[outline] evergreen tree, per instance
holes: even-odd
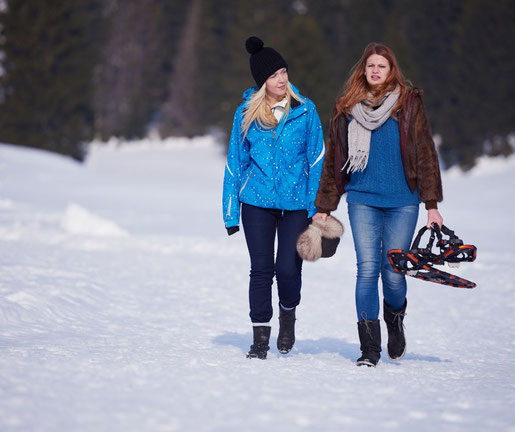
[[[307,5],[291,19],[287,29],[287,46],[286,50],[289,67],[289,80],[298,87],[302,94],[313,100],[317,107],[318,113],[324,126],[328,126],[328,122],[337,95],[335,90],[339,84],[336,77],[333,57],[326,42],[325,37],[315,17],[308,9]]]
[[[424,89],[424,102],[428,116],[432,126],[433,133],[441,135],[444,139],[444,125],[449,114],[447,110],[453,87],[451,76],[451,70],[456,63],[456,57],[454,52],[453,43],[457,36],[459,19],[461,12],[463,1],[459,0],[433,0],[429,2],[409,2],[409,0],[396,0],[394,5],[396,14],[402,22],[402,26],[407,42],[406,58],[411,60],[412,72],[405,73],[406,77],[412,81],[415,86]],[[444,155],[440,147],[439,152]],[[449,162],[444,157],[444,162]],[[401,67],[405,66],[401,62]]]
[[[395,54],[400,68],[404,76],[407,80],[416,81],[417,79],[418,69],[410,50],[411,46],[409,38],[409,25],[411,18],[413,7],[408,0],[401,0],[391,6],[386,17],[386,28],[382,40],[387,46],[391,47]]]
[[[330,82],[331,104],[336,99],[342,89],[343,84],[349,74],[350,68],[357,58],[351,58],[349,51],[351,32],[351,23],[355,20],[351,11],[352,1],[328,0],[322,2],[314,0],[309,1],[305,0],[308,10],[312,12],[324,35],[325,48],[329,50],[331,56],[330,60],[332,69],[334,76]]]
[[[244,90],[255,85],[249,69],[249,56],[245,49],[245,42],[248,37],[254,35],[260,37],[264,42],[266,46],[272,46],[287,58],[287,54],[284,49],[286,44],[283,37],[285,26],[284,2],[279,1],[257,3],[250,0],[204,0],[205,7],[202,22],[202,44],[199,51],[200,59],[200,69],[203,74],[199,89],[201,100],[199,104],[200,113],[205,125],[216,128],[226,134],[230,131],[233,115],[236,108],[242,100],[242,94]]]
[[[96,68],[95,79],[95,96],[96,132],[103,140],[115,136],[131,138],[144,136],[147,132],[147,128],[164,97],[166,85],[166,70],[167,54],[165,43],[166,27],[164,9],[162,0],[150,0],[143,2],[136,0],[115,1],[109,11],[107,36],[103,46],[101,60]]]
[[[348,35],[347,49],[343,58],[344,70],[349,71],[352,67],[360,58],[366,45],[371,42],[385,43],[385,35],[387,30],[388,18],[388,8],[385,1],[373,0],[352,0],[349,5],[348,11],[349,19],[347,31]]]
[[[509,0],[432,0],[428,3],[405,0],[281,0],[257,2],[250,0],[147,0],[70,0],[66,2],[7,0],[7,9],[0,13],[0,50],[3,54],[3,72],[0,77],[0,140],[49,149],[80,158],[80,142],[91,140],[94,129],[98,137],[106,139],[114,135],[128,138],[146,135],[149,126],[159,125],[162,135],[194,135],[215,131],[229,133],[235,108],[241,101],[242,92],[255,84],[250,73],[245,44],[247,37],[254,35],[279,51],[288,62],[291,82],[316,103],[322,122],[326,127],[334,102],[368,42],[382,42],[393,47],[406,78],[425,90],[424,99],[434,133],[442,135],[443,143],[439,150],[447,165],[458,164],[469,168],[480,154],[508,154],[513,150],[506,140],[515,123],[511,102],[515,90],[512,81],[515,65],[511,44],[515,37],[515,3]]]
[[[485,0],[469,0],[463,4],[463,8],[459,23],[459,31],[453,46],[455,58],[450,71],[451,77],[450,95],[445,111],[446,116],[443,122],[443,140],[442,151],[449,164],[459,164],[465,168],[469,168],[474,165],[476,158],[482,154],[509,154],[513,150],[507,140],[507,135],[512,132],[515,124],[515,112],[511,107],[515,91],[513,80],[515,69],[515,62],[512,45],[515,38],[515,29],[512,24],[515,19],[515,4],[508,0],[502,0],[492,3]]]
[[[0,141],[46,149],[73,156],[79,160],[83,157],[81,143],[92,138],[93,130],[92,85],[91,75],[97,58],[97,36],[100,32],[102,4],[98,0],[70,0],[66,2],[56,2],[49,0],[8,0],[6,9],[1,16],[3,34],[1,50],[4,54],[4,74],[1,78],[0,117]]]
[[[179,40],[176,57],[173,63],[174,68],[169,79],[169,91],[168,98],[161,111],[159,129],[161,136],[192,136],[199,131],[199,124],[198,105],[202,100],[195,96],[199,78],[198,61],[198,49],[200,30],[200,23],[202,12],[202,0],[193,0],[190,5],[182,34]]]

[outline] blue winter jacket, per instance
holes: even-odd
[[[325,151],[322,128],[314,103],[299,94],[297,89],[292,85],[293,89],[305,101],[299,105],[293,98],[289,113],[284,113],[277,127],[269,129],[261,128],[255,121],[250,127],[244,140],[241,128],[245,107],[251,96],[258,89],[254,86],[243,93],[244,100],[236,110],[233,123],[224,178],[223,199],[223,217],[227,228],[239,225],[240,213],[240,202],[260,207],[287,210],[308,210],[308,217],[312,217],[318,210],[314,203],[319,185]]]

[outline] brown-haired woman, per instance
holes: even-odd
[[[403,323],[407,304],[406,295],[407,287],[405,277],[393,271],[386,257],[388,249],[409,249],[417,223],[419,202],[423,202],[428,212],[427,226],[436,223],[441,226],[443,222],[436,203],[442,200],[442,189],[438,158],[419,89],[413,87],[404,79],[392,49],[382,44],[370,43],[353,69],[342,94],[337,100],[331,121],[320,185],[315,203],[320,210],[313,219],[325,219],[330,212],[336,210],[342,194],[347,193],[348,211],[357,257],[356,306],[358,321],[358,330],[362,354],[356,365],[376,366],[381,352],[378,281],[380,274],[383,288],[383,315],[388,331],[388,355],[394,360],[399,360],[405,355],[406,345]]]

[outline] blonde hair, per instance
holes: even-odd
[[[250,127],[255,120],[259,126],[265,129],[270,129],[277,126],[278,122],[266,100],[266,81],[259,90],[253,93],[250,99],[247,103],[244,110],[244,115],[241,127],[244,140]],[[285,109],[285,115],[288,116],[292,98],[303,104],[304,100],[296,94],[289,82],[288,81],[286,94],[287,102]]]

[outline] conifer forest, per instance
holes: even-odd
[[[250,73],[245,43],[247,37],[255,35],[280,52],[289,64],[289,80],[315,103],[326,129],[336,99],[351,69],[369,42],[382,42],[393,48],[406,79],[424,90],[424,100],[434,135],[438,137],[440,157],[446,167],[456,165],[470,169],[480,155],[508,155],[514,151],[515,113],[511,102],[515,99],[515,2],[511,0],[434,0],[420,1],[398,0],[117,0],[1,0],[0,5],[0,142],[46,149],[82,160],[85,156],[85,144],[95,139],[106,140],[113,136],[128,139],[141,138],[155,131],[162,137],[213,134],[226,144],[234,112],[240,102],[243,91],[255,84]]]

